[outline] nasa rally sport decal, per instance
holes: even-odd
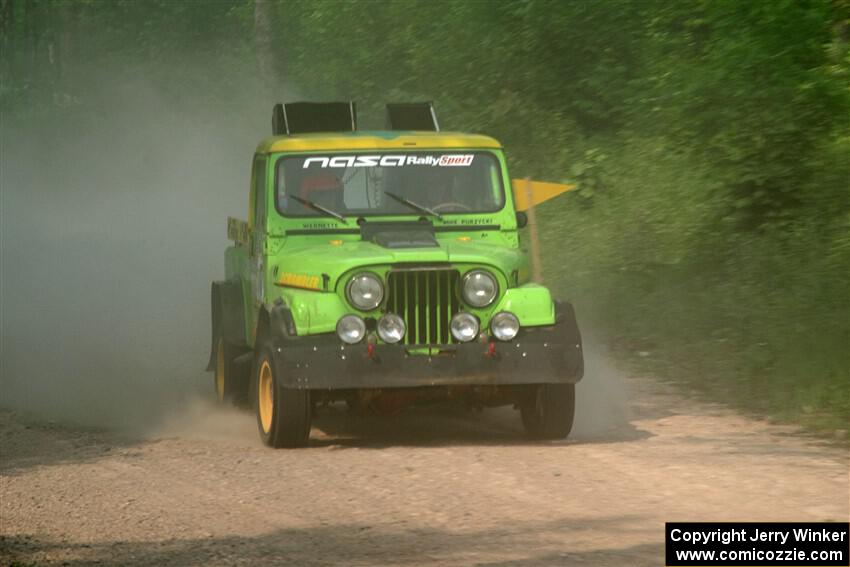
[[[468,166],[472,164],[475,155],[469,154],[444,154],[439,156],[429,155],[425,156],[411,155],[369,155],[347,156],[322,156],[305,158],[303,166],[304,169],[314,166],[322,168],[378,167],[399,167],[407,165],[424,165],[446,167]]]

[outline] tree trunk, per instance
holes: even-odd
[[[271,90],[276,84],[274,73],[274,60],[271,39],[271,19],[270,6],[267,0],[254,0],[254,25],[255,45],[258,67],[263,82],[267,88]]]
[[[58,6],[56,38],[56,48],[58,63],[58,76],[62,84],[72,76],[69,67],[73,59],[73,47],[72,38],[76,23],[75,5],[69,2],[64,2]]]
[[[13,0],[0,0],[0,82],[4,83],[11,80],[11,71],[13,67],[14,55],[14,15]]]

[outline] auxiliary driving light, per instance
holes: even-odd
[[[484,270],[472,270],[463,277],[462,284],[462,294],[465,301],[470,305],[477,308],[481,308],[491,304],[495,299],[498,293],[498,284],[495,278],[488,272]]]
[[[478,335],[479,329],[479,323],[477,318],[472,314],[464,312],[460,312],[452,317],[450,324],[451,333],[455,339],[461,342],[468,342],[473,340]]]
[[[406,328],[404,320],[396,314],[389,313],[384,315],[378,320],[377,327],[378,334],[383,341],[390,344],[398,343],[402,340],[406,332]]]
[[[518,318],[512,313],[506,311],[502,311],[495,314],[491,319],[490,325],[491,333],[498,339],[504,341],[510,341],[517,335],[520,325]]]
[[[377,308],[380,304],[383,298],[384,292],[383,284],[379,278],[373,274],[366,272],[355,275],[349,282],[346,288],[346,294],[349,301],[354,307],[363,311],[368,311]]]
[[[355,344],[361,341],[365,335],[366,331],[366,326],[364,320],[357,315],[349,314],[339,319],[336,328],[337,334],[342,341],[348,344]]]

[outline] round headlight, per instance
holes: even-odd
[[[468,342],[473,340],[478,335],[479,327],[478,319],[470,313],[460,312],[453,316],[450,323],[451,332],[454,338],[461,342]]]
[[[496,314],[491,318],[490,327],[492,334],[498,339],[504,341],[512,340],[518,333],[520,326],[518,319],[515,315],[509,312],[503,311]]]
[[[404,321],[400,316],[389,313],[381,317],[377,324],[377,330],[380,337],[384,342],[392,344],[397,343],[403,339],[406,329]]]
[[[347,285],[346,292],[349,302],[355,307],[363,311],[368,311],[377,308],[380,304],[383,298],[384,291],[382,282],[378,277],[370,273],[363,272],[354,276]]]
[[[463,278],[462,293],[464,300],[471,306],[480,308],[491,304],[495,299],[498,293],[498,285],[496,279],[489,273],[483,270],[474,270],[467,273]]]
[[[355,344],[361,341],[365,335],[366,331],[366,326],[363,319],[356,315],[348,314],[339,319],[336,328],[337,334],[342,341],[348,344]]]

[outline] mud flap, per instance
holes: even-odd
[[[206,370],[214,371],[217,352],[218,337],[223,337],[227,343],[242,347],[246,346],[244,334],[244,320],[242,286],[240,280],[213,282],[211,290],[211,337],[210,356]]]
[[[555,313],[556,323],[555,328],[562,334],[564,343],[566,349],[575,349],[575,356],[568,356],[565,350],[565,370],[570,376],[574,377],[576,382],[583,378],[584,372],[583,345],[573,306],[570,303],[557,300],[555,302]]]

